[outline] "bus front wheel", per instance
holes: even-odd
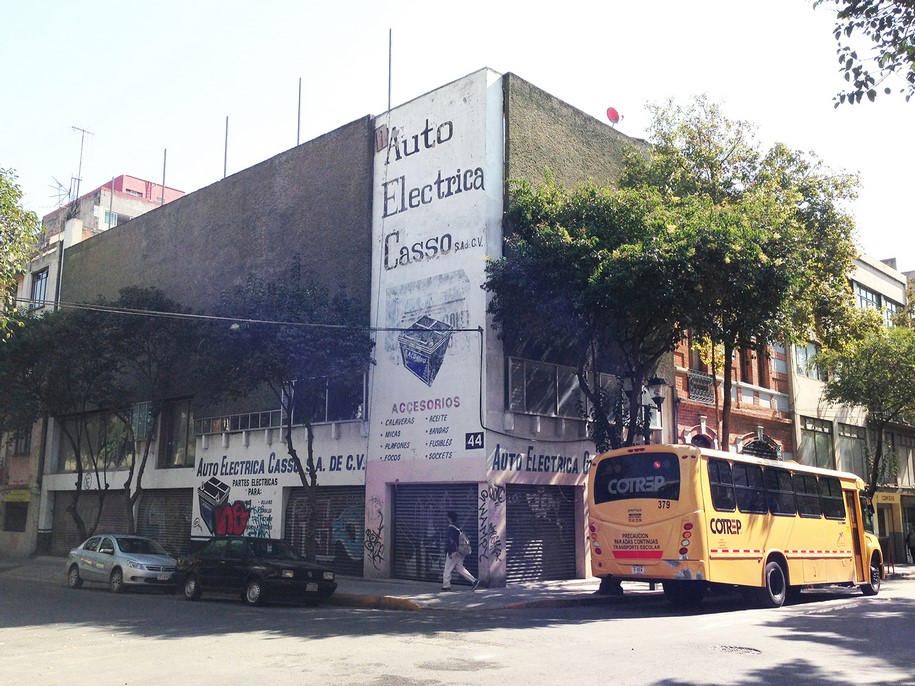
[[[787,594],[787,582],[785,572],[781,565],[777,562],[773,560],[768,562],[765,569],[764,579],[765,585],[757,591],[758,600],[763,607],[770,608],[782,607]]]
[[[861,585],[860,588],[863,594],[867,596],[874,596],[878,594],[881,586],[881,567],[879,559],[876,555],[872,558],[869,570],[869,582]]]

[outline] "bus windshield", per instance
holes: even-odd
[[[677,456],[672,453],[651,452],[627,454],[604,460],[597,465],[593,487],[593,495],[595,504],[640,498],[678,500],[680,492],[680,468]]]

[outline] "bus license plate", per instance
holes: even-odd
[[[645,574],[645,570],[644,566],[640,565],[632,565],[631,568],[631,573],[634,574],[643,575]]]

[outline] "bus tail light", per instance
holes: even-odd
[[[597,529],[595,525],[593,524],[589,524],[589,529],[591,533],[596,533]]]
[[[679,550],[679,554],[681,555],[685,555],[688,553],[688,549],[685,547],[681,547]]]
[[[602,549],[595,547],[594,550],[595,554],[598,555],[602,555]]]
[[[688,531],[692,529],[694,525],[691,522],[687,522],[683,524],[683,528],[684,530]]]

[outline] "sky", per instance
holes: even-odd
[[[379,114],[388,108],[388,31],[393,32],[391,104],[402,103],[485,66],[515,74],[601,120],[611,105],[624,116],[617,128],[628,136],[645,137],[649,119],[646,105],[704,95],[721,104],[727,116],[756,123],[761,143],[783,142],[793,148],[816,153],[831,169],[860,174],[859,198],[848,209],[856,220],[858,249],[878,259],[895,257],[900,270],[915,270],[915,226],[909,214],[912,186],[907,168],[915,158],[915,104],[888,95],[856,106],[833,108],[833,96],[843,83],[835,58],[834,13],[827,5],[814,9],[810,0],[770,0],[762,2],[656,0],[552,3],[466,0],[443,2],[415,1],[161,0],[155,3],[52,0],[6,0],[0,10],[0,63],[4,68],[0,106],[0,168],[14,168],[24,193],[23,205],[41,216],[58,207],[57,180],[65,187],[79,174],[84,193],[123,173],[161,183],[165,155],[166,185],[190,192],[222,179],[228,115],[227,173],[231,174],[278,154],[296,144],[299,78],[302,82],[301,138],[303,142],[368,114]],[[87,128],[79,173],[81,134],[72,127]]]

